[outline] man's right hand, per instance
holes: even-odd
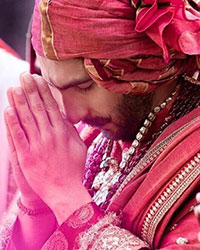
[[[7,135],[10,152],[10,159],[16,183],[21,193],[21,200],[24,206],[30,209],[38,209],[47,207],[46,203],[35,193],[26,180],[20,168],[18,159],[14,144],[12,140],[8,126],[5,119],[5,121],[7,130]],[[8,98],[10,105],[10,106],[15,107],[15,102],[12,93],[12,88],[9,88],[7,92]],[[28,118],[30,117],[25,117],[27,124],[31,122],[32,121]],[[19,140],[21,135],[19,133]]]

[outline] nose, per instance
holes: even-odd
[[[68,119],[72,124],[76,124],[88,116],[88,108],[85,103],[84,100],[78,97],[70,95],[62,95],[62,99],[65,112],[65,115],[66,113]]]

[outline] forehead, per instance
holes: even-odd
[[[84,62],[82,58],[69,59],[61,61],[50,60],[50,59],[37,55],[37,59],[42,72],[42,74],[46,81],[51,82],[59,86],[65,85],[65,86],[69,83],[78,81],[76,82],[87,80],[89,79],[89,75],[87,71],[84,66]]]

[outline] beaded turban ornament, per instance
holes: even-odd
[[[196,72],[199,67],[200,41],[200,0],[195,0],[191,1],[183,0],[88,0],[81,1],[73,0],[36,0],[34,11],[32,29],[32,43],[35,51],[40,55],[53,60],[64,60],[69,58],[84,57],[84,64],[89,74],[96,83],[110,91],[126,94],[147,94],[163,84],[170,83],[185,71],[190,77]]]

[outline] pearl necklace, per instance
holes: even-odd
[[[101,161],[100,166],[101,171],[98,173],[94,179],[92,186],[93,189],[98,190],[93,197],[93,201],[98,205],[99,205],[105,202],[109,191],[112,187],[119,179],[122,173],[128,166],[136,150],[140,145],[145,135],[148,131],[156,117],[156,114],[166,107],[176,93],[178,88],[178,85],[174,92],[163,102],[159,105],[154,108],[148,115],[139,131],[136,135],[135,139],[132,143],[129,149],[122,152],[122,159],[120,163],[114,158],[110,157],[111,151],[112,151],[113,141],[109,140],[104,154]]]

